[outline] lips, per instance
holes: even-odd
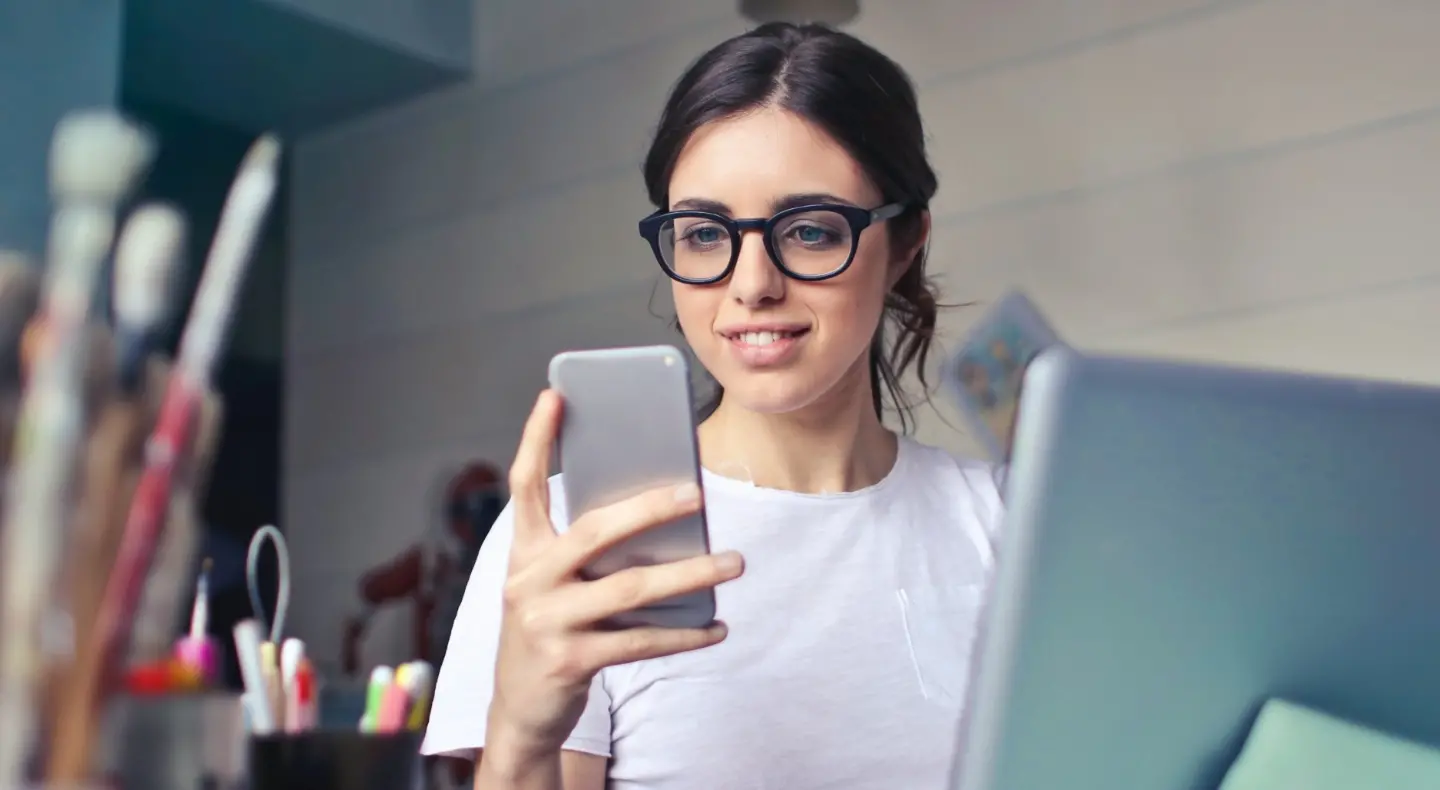
[[[753,368],[769,368],[783,365],[792,360],[810,331],[810,327],[773,325],[742,327],[719,333],[728,341],[727,345],[743,365]]]

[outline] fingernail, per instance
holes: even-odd
[[[701,494],[699,486],[693,482],[689,482],[678,486],[675,490],[674,495],[677,502],[688,504],[698,502]]]
[[[717,569],[723,573],[730,574],[739,572],[743,567],[743,558],[737,551],[727,551],[714,556],[714,561]]]
[[[723,639],[728,633],[728,627],[724,622],[718,621],[710,626],[710,631],[713,636],[718,639]]]

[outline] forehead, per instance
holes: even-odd
[[[840,144],[818,127],[792,113],[778,108],[768,108],[708,124],[697,131],[683,149],[671,178],[669,193],[672,203],[689,198],[703,198],[723,202],[740,214],[765,213],[777,198],[790,194],[833,194],[865,206],[878,200],[878,193],[855,160]]]

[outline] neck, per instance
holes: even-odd
[[[885,428],[873,407],[868,370],[863,359],[860,367],[818,401],[798,411],[781,414],[757,413],[724,400],[698,430],[703,465],[716,474],[746,480],[762,487],[808,493],[832,493],[857,490],[879,483],[893,468],[899,447],[895,435]]]

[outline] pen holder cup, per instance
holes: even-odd
[[[292,735],[257,737],[251,738],[249,750],[249,777],[251,790],[422,790],[424,783],[423,761],[419,751],[424,733],[410,731],[387,735],[365,734],[348,730],[333,730]]]
[[[115,778],[122,790],[195,790],[208,787],[220,790],[235,790],[243,785],[248,741],[242,704],[239,695],[219,692],[116,698],[110,705],[99,750],[99,774]]]

